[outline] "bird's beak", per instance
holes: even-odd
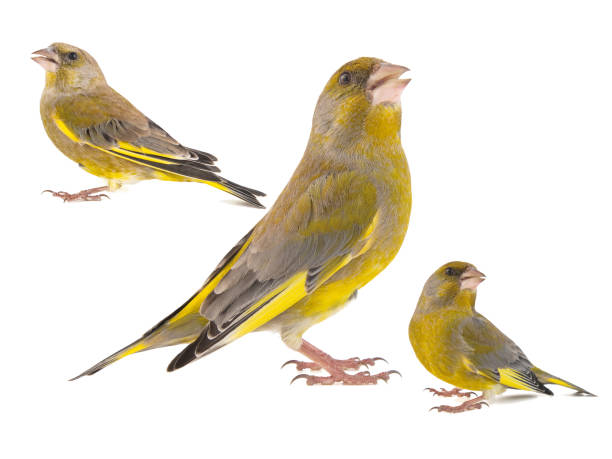
[[[59,56],[55,51],[50,48],[46,48],[31,53],[37,55],[31,58],[32,60],[36,62],[40,65],[47,71],[52,72],[56,72],[59,67]]]
[[[410,79],[399,79],[399,77],[410,69],[403,66],[386,63],[378,63],[375,67],[366,84],[366,90],[370,98],[373,105],[388,103],[392,104],[399,103],[401,95],[405,87],[410,81]]]
[[[460,290],[464,290],[467,289],[472,290],[476,290],[479,284],[484,281],[486,276],[475,268],[471,266],[469,266],[460,277]]]

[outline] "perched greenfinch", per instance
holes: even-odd
[[[346,64],[333,74],[320,96],[315,110],[310,138],[304,155],[292,177],[269,212],[228,253],[201,288],[184,304],[136,341],[77,376],[91,375],[115,361],[130,354],[154,348],[182,343],[190,343],[169,365],[168,370],[173,371],[217,350],[251,331],[268,330],[280,333],[282,341],[308,358],[308,362],[293,361],[299,369],[325,370],[330,376],[301,374],[295,378],[304,378],[308,384],[374,384],[379,380],[388,380],[393,370],[377,374],[346,372],[374,362],[378,359],[334,359],[303,339],[304,332],[341,309],[365,285],[388,265],[400,249],[408,226],[411,207],[411,185],[408,165],[400,140],[401,109],[400,97],[409,80],[398,78],[409,69],[373,58],[360,58]]]
[[[82,49],[63,43],[54,43],[47,48],[36,51],[32,59],[46,69],[46,82],[40,104],[41,117],[48,136],[59,150],[91,174],[104,178],[108,181],[108,186],[95,188],[72,194],[64,192],[50,192],[55,196],[62,198],[66,201],[98,201],[105,195],[97,193],[116,190],[123,184],[149,179],[202,182],[225,191],[257,207],[263,207],[255,196],[265,196],[261,192],[236,184],[217,175],[220,170],[214,164],[216,156],[181,145],[159,126],[148,118],[108,85],[102,72],[94,58]]]
[[[457,387],[451,390],[427,388],[436,395],[448,397],[454,396],[469,397],[475,392],[463,392],[459,389],[482,391],[482,395],[468,400],[457,406],[442,405],[431,409],[453,413],[478,409],[508,388],[518,389],[553,395],[545,384],[557,384],[574,390],[581,394],[594,395],[584,389],[546,372],[533,365],[519,347],[483,316],[475,311],[476,289],[486,277],[472,265],[464,262],[450,262],[439,268],[426,282],[409,327],[409,336],[413,349],[423,366],[436,377]]]

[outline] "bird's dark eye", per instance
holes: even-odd
[[[450,267],[449,267],[445,269],[445,274],[448,276],[457,276],[459,273],[457,269]]]
[[[339,79],[339,83],[344,86],[349,84],[351,81],[351,74],[348,72],[344,72],[340,75]]]
[[[75,61],[78,58],[78,54],[75,52],[69,52],[67,56],[69,60]]]

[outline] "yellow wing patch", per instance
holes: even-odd
[[[366,242],[356,256],[358,256],[366,252],[370,248],[374,241],[374,239],[370,237],[374,230],[378,225],[379,221],[379,216],[380,212],[377,212],[372,220],[372,221],[364,233],[360,240]]]
[[[238,327],[225,342],[230,342],[254,330],[286,310],[306,295],[306,291],[305,282],[307,273],[303,272],[295,276],[268,294],[247,310],[246,315],[266,304],[250,318]]]
[[[178,158],[151,150],[145,147],[136,146],[126,142],[119,141],[117,147],[111,148],[105,148],[95,145],[80,138],[55,114],[52,118],[61,132],[74,142],[84,144],[124,160],[159,171],[158,179],[163,180],[175,180],[179,177],[188,177],[188,181],[193,181],[205,183],[216,188],[236,196],[236,192],[219,182],[204,180],[189,176],[184,176],[164,169],[162,165],[179,165],[180,163],[171,160]],[[157,167],[152,163],[156,163],[161,166]],[[169,158],[167,160],[161,158]]]
[[[307,295],[306,284],[307,272],[302,272],[287,281],[260,300],[250,308],[245,314],[250,313],[265,304],[265,306],[258,311],[250,318],[242,324],[228,337],[227,342],[232,341],[256,329],[280,314],[295,304],[300,300]],[[317,287],[321,285],[353,259],[363,253],[368,247],[362,249],[356,254],[349,254],[338,261],[335,266],[333,265],[327,268],[321,276],[317,283]],[[364,233],[363,239],[367,238],[371,233],[376,223],[377,219],[375,218],[372,224]]]
[[[199,313],[200,307],[206,298],[214,289],[222,279],[242,255],[252,241],[253,236],[251,235],[236,254],[217,275],[206,284],[178,314],[171,319],[169,323],[171,324],[190,314]]]
[[[119,141],[117,143],[118,147],[110,148],[104,148],[93,144],[80,138],[61,120],[57,114],[53,114],[52,118],[59,130],[71,140],[77,143],[85,144],[92,147],[121,158],[141,164],[138,160],[142,160],[156,162],[162,164],[180,164],[170,160],[175,159],[181,159],[174,156],[157,152],[144,147],[134,145],[127,142]],[[169,160],[162,159],[159,157],[168,158]]]
[[[538,381],[535,375],[519,371],[509,368],[498,368],[499,378],[499,382],[504,385],[511,388],[537,392],[545,392],[542,385]]]
[[[56,124],[59,130],[71,140],[78,143],[85,143],[75,135],[67,126],[57,115],[53,115],[52,118]]]

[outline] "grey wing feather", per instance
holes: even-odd
[[[330,212],[336,209],[340,209],[348,202],[354,202],[362,193],[364,187],[372,187],[371,183],[362,177],[353,176],[348,187],[330,186],[330,182],[341,182],[347,178],[343,176],[351,173],[347,172],[342,174],[323,176],[313,182],[299,200],[287,213],[286,221],[298,222],[288,227],[276,226],[273,232],[256,231],[254,240],[237,262],[206,299],[201,308],[202,315],[218,325],[228,323],[268,293],[272,291],[299,272],[308,271],[310,275],[310,289],[316,279],[316,275],[332,260],[347,254],[355,249],[354,242],[372,220],[376,211],[374,202],[365,203],[360,221],[350,222],[338,230],[331,232],[314,232],[305,237],[303,232],[311,222],[326,219]],[[332,189],[334,198],[331,203],[320,199],[311,199],[312,195],[320,197],[322,188]],[[292,216],[292,212],[300,212],[299,219]],[[310,202],[310,205],[300,205],[299,201]],[[266,223],[264,218],[262,226]]]
[[[297,274],[305,271],[310,273],[310,288],[314,288],[317,279],[324,271],[324,266],[351,252],[356,253],[362,246],[360,240],[365,230],[372,222],[377,211],[376,190],[368,179],[351,172],[338,173],[316,178],[298,199],[292,199],[289,206],[277,205],[283,201],[283,194],[268,215],[254,228],[252,241],[240,257],[203,302],[200,311],[210,322],[199,338],[188,346],[170,363],[168,370],[173,371],[223,346],[231,332],[274,298],[268,299],[265,304],[251,312],[250,307]],[[334,220],[334,231],[328,231],[328,225]],[[353,212],[348,214],[344,212],[348,203]],[[341,217],[335,221],[331,216]]]
[[[476,315],[464,321],[461,328],[461,334],[463,341],[467,344],[470,351],[468,355],[469,359],[477,363],[479,367],[495,370],[499,368],[529,369],[533,366],[524,353],[515,343],[483,316],[477,313]]]
[[[178,166],[183,160],[193,167],[212,172],[220,172],[219,168],[212,164],[218,158],[208,153],[185,147],[179,143],[160,127],[152,121],[145,117],[144,123],[136,123],[114,118],[100,124],[77,129],[78,136],[96,146],[107,149],[117,147],[119,142],[126,142],[138,147],[143,147],[164,155],[172,156]],[[153,159],[159,159],[160,155],[148,154]]]
[[[467,359],[476,366],[476,370],[499,382],[501,377],[500,370],[505,369],[513,369],[516,373],[516,379],[535,391],[549,394],[553,394],[538,379],[533,370],[534,366],[529,360],[523,351],[509,338],[493,325],[490,321],[476,312],[476,315],[465,320],[460,328],[462,340],[467,346]]]

